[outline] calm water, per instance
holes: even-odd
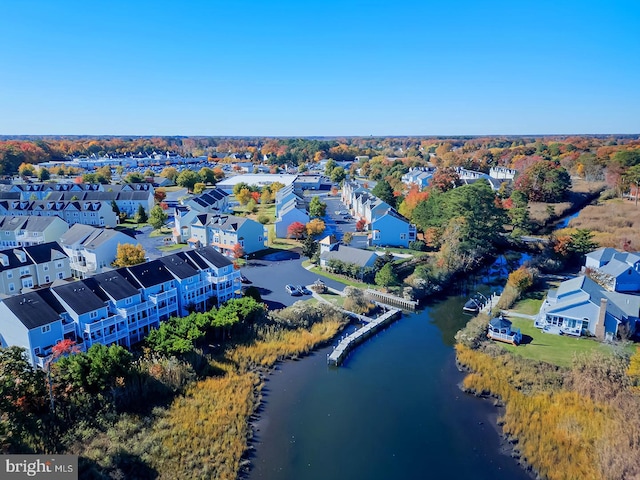
[[[466,296],[460,295],[435,304],[416,314],[408,315],[355,350],[340,368],[328,368],[326,362],[327,348],[297,362],[286,362],[267,380],[265,392],[266,403],[258,425],[251,480],[402,479],[529,479],[509,456],[500,453],[500,441],[495,423],[497,411],[490,403],[462,393],[457,386],[463,378],[454,365],[453,334],[469,319],[460,312]]]

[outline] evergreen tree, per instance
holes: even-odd
[[[391,186],[385,179],[380,180],[372,190],[372,194],[374,195],[391,206],[395,208],[396,204],[396,199],[393,190]]]

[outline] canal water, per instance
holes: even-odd
[[[461,392],[458,386],[464,376],[456,370],[452,336],[469,319],[461,312],[468,292],[480,288],[490,292],[497,277],[488,277],[490,270],[477,277],[483,285],[467,285],[462,293],[434,303],[418,313],[407,315],[353,351],[340,368],[328,368],[326,358],[332,346],[300,360],[284,362],[265,384],[265,404],[257,424],[250,480],[449,479],[525,480],[529,477],[502,448],[495,419],[499,413],[491,401],[479,399]]]

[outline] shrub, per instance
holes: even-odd
[[[427,250],[427,246],[425,242],[421,240],[416,240],[409,243],[409,248],[413,250],[420,251],[425,251]]]

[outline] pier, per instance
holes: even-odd
[[[386,293],[381,292],[377,290],[369,289],[365,290],[365,296],[366,296],[380,303],[397,307],[399,307],[405,310],[409,310],[413,311],[417,308],[418,302],[416,301],[410,300]]]
[[[497,306],[498,303],[501,297],[501,294],[492,293],[480,310],[479,313],[484,313],[490,316],[491,316],[491,312],[493,308],[493,307]]]
[[[334,349],[332,353],[327,356],[328,365],[339,366],[343,360],[353,348],[364,341],[402,316],[402,311],[397,308],[393,308],[375,319],[367,318],[368,322],[361,328],[344,338]]]

